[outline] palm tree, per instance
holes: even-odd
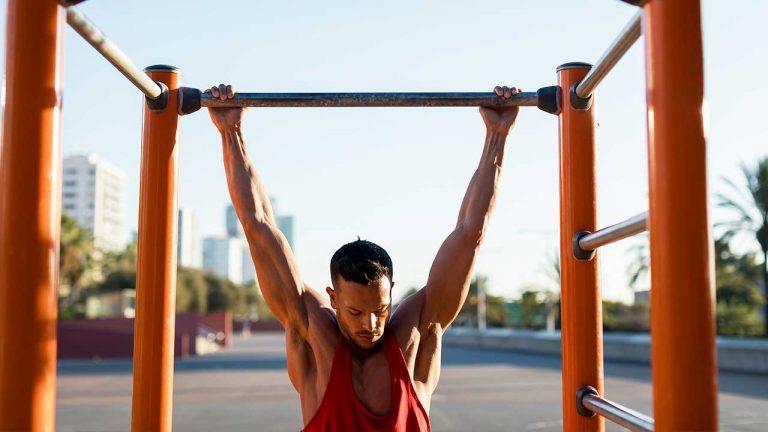
[[[735,219],[715,225],[724,229],[720,239],[723,241],[728,242],[738,235],[744,233],[751,234],[756,240],[763,254],[764,261],[762,266],[764,295],[768,298],[768,156],[757,162],[756,166],[750,167],[743,163],[741,168],[746,188],[738,185],[729,179],[723,177],[723,180],[730,190],[729,194],[717,194],[719,207],[729,210],[735,214]],[[768,335],[768,302],[765,302],[764,327]]]
[[[648,244],[648,237],[646,233],[642,242],[631,246],[627,249],[627,253],[633,257],[627,268],[627,273],[629,277],[629,284],[632,289],[636,291],[640,288],[645,288],[647,285],[647,281],[650,274],[650,260]]]
[[[60,262],[60,279],[62,284],[68,286],[70,291],[68,298],[68,305],[73,305],[80,300],[82,286],[84,285],[85,275],[93,268],[93,245],[90,233],[65,214],[61,215]]]

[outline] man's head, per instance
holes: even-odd
[[[393,271],[391,258],[383,248],[371,242],[359,239],[343,246],[334,253],[330,265],[333,288],[325,288],[331,299],[331,305],[336,311],[337,320],[340,330],[347,340],[362,348],[373,348],[382,336],[391,311],[391,291],[394,284],[392,280]]]

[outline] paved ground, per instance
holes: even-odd
[[[174,395],[174,430],[179,431],[298,431],[301,427],[298,400],[287,378],[282,334],[262,334],[245,339],[236,339],[234,348],[228,351],[176,363]],[[560,398],[560,360],[554,357],[444,347],[441,381],[432,403],[431,420],[434,431],[556,431],[562,429]],[[126,361],[85,362],[68,361],[59,363],[57,389],[57,432],[105,432],[130,430],[131,364]],[[768,375],[721,374],[720,379],[720,405],[722,430],[745,431],[768,431]],[[650,370],[647,366],[609,362],[606,366],[606,391],[609,398],[647,414],[651,412]],[[610,426],[606,430],[620,430]]]

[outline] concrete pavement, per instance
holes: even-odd
[[[212,355],[177,362],[174,389],[174,431],[298,431],[302,426],[297,395],[291,386],[285,370],[283,334],[256,334],[248,338],[236,338],[232,349]],[[433,398],[431,420],[434,431],[561,431],[560,361],[557,357],[444,347],[441,381]],[[131,361],[67,361],[59,363],[57,385],[57,431],[62,432],[105,432],[130,430],[131,380]],[[720,373],[720,415],[722,430],[743,431],[768,431],[768,375]],[[606,397],[647,414],[651,413],[650,369],[644,365],[608,362],[606,366]],[[621,430],[608,424],[606,430]]]

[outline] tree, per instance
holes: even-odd
[[[179,267],[177,273],[176,300],[176,312],[196,312],[202,314],[207,313],[208,309],[208,287],[202,272],[198,270],[184,267]]]
[[[243,286],[209,272],[206,272],[203,277],[207,286],[207,312],[225,311],[229,311],[235,314],[242,315],[246,313],[247,309],[245,301],[245,290]]]
[[[534,323],[534,318],[539,312],[541,308],[538,299],[538,292],[534,291],[524,291],[522,294],[519,302],[520,306],[522,326],[525,328],[532,328]]]
[[[737,336],[758,336],[763,329],[756,311],[757,307],[763,303],[757,284],[761,274],[761,267],[754,252],[739,256],[733,253],[728,243],[719,238],[715,243],[716,272],[717,288],[717,300],[716,313],[718,334]]]
[[[94,251],[92,237],[90,233],[73,219],[62,213],[61,220],[60,255],[59,267],[60,283],[69,287],[69,294],[65,308],[70,308],[79,303],[81,299],[82,290],[87,281],[87,276],[93,268],[94,262],[93,255]]]
[[[471,281],[467,298],[460,311],[456,321],[456,325],[465,325],[478,326],[478,293],[480,289],[487,293],[488,278],[483,275],[475,275]],[[507,309],[506,302],[503,297],[486,294],[485,298],[486,306],[486,321],[488,326],[495,327],[501,327],[506,325],[507,321]]]
[[[745,164],[741,167],[745,187],[738,185],[730,179],[723,178],[724,182],[730,190],[729,194],[722,193],[718,194],[718,206],[732,212],[736,216],[732,220],[716,225],[724,230],[720,238],[722,241],[728,242],[740,234],[746,233],[756,240],[762,252],[763,261],[762,266],[762,273],[764,296],[768,297],[768,156],[757,162],[755,166],[750,167]],[[764,333],[768,334],[768,302],[765,302],[764,322]]]
[[[93,283],[89,289],[90,292],[99,293],[115,292],[125,289],[132,289],[136,287],[137,247],[137,242],[132,242],[126,246],[123,250],[114,252],[106,252],[102,254],[99,263],[101,268],[100,272],[103,278],[100,282]]]
[[[647,234],[643,234],[642,242],[631,246],[627,249],[627,253],[632,257],[627,269],[627,273],[629,277],[629,286],[635,291],[647,287],[651,269],[650,268],[649,239]]]

